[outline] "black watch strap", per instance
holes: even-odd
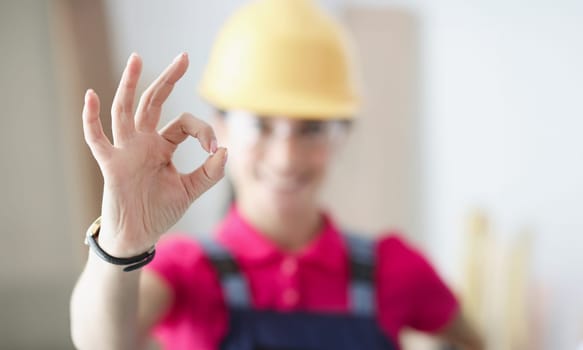
[[[154,258],[156,253],[155,246],[151,247],[148,251],[132,257],[122,258],[112,256],[103,250],[99,245],[96,238],[98,237],[100,229],[101,219],[100,217],[89,227],[85,241],[85,242],[96,254],[99,257],[103,260],[111,264],[124,266],[123,271],[127,272],[135,270],[144,266],[151,262]]]

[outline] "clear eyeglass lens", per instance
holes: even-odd
[[[227,121],[233,136],[237,137],[239,141],[249,145],[263,146],[271,143],[276,139],[281,139],[293,137],[295,141],[304,146],[309,147],[318,147],[330,145],[341,135],[343,129],[341,122],[334,120],[329,121],[317,120],[292,120],[283,118],[265,117],[259,117],[247,112],[235,111],[227,113]]]

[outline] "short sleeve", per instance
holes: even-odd
[[[156,255],[153,261],[145,267],[145,270],[151,271],[161,277],[167,284],[170,288],[173,294],[174,300],[172,307],[167,316],[171,316],[175,310],[179,309],[189,302],[188,294],[191,294],[190,288],[191,282],[189,276],[193,276],[194,271],[198,269],[200,265],[200,261],[203,257],[202,251],[193,240],[193,239],[185,235],[176,235],[174,234],[165,236],[159,241],[156,247]]]
[[[379,299],[381,323],[386,323],[396,334],[402,327],[410,327],[418,330],[432,333],[440,330],[447,325],[460,308],[457,299],[426,258],[416,249],[399,236],[393,234],[380,241],[377,250],[379,265],[378,269]]]
[[[152,334],[165,348],[195,348],[200,349],[215,348],[227,329],[227,314],[218,278],[212,265],[201,247],[193,238],[186,235],[172,235],[164,235],[157,245],[155,259],[149,264],[145,268],[161,277],[169,285],[174,297],[173,302],[165,316],[153,327]]]

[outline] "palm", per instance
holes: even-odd
[[[160,118],[161,105],[170,93],[174,84],[185,72],[187,65],[186,57],[182,55],[144,92],[134,116],[132,109],[136,85],[142,63],[136,55],[130,58],[112,106],[114,147],[103,134],[99,118],[99,100],[93,92],[89,91],[86,97],[84,113],[84,123],[85,137],[101,169],[104,179],[104,194],[102,212],[102,231],[110,235],[103,238],[106,244],[110,244],[111,249],[122,254],[131,254],[144,249],[155,243],[161,234],[177,221],[193,201],[222,177],[226,152],[223,148],[212,156],[199,168],[189,174],[179,174],[172,162],[172,156],[178,145],[189,136],[197,137],[205,149],[213,153],[217,150],[214,134],[209,126],[188,114],[184,114],[170,123],[159,132],[154,129]]]
[[[175,222],[186,209],[189,203],[189,196],[181,180],[180,175],[172,164],[169,156],[175,151],[172,146],[160,136],[156,134],[142,134],[136,136],[130,143],[119,149],[115,155],[102,166],[106,191],[115,193],[118,201],[123,198],[133,207],[132,214],[137,216],[131,220],[122,220],[137,224],[141,227],[135,227],[146,234],[150,235],[162,232]]]

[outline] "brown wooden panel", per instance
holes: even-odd
[[[390,227],[399,227],[411,235],[417,235],[420,230],[419,187],[418,165],[419,161],[418,146],[419,131],[417,105],[419,100],[418,83],[418,26],[415,16],[407,12],[383,8],[349,7],[344,14],[344,21],[354,38],[359,55],[364,95],[364,107],[346,148],[340,156],[330,179],[330,185],[324,193],[324,201],[344,225],[375,233]]]

